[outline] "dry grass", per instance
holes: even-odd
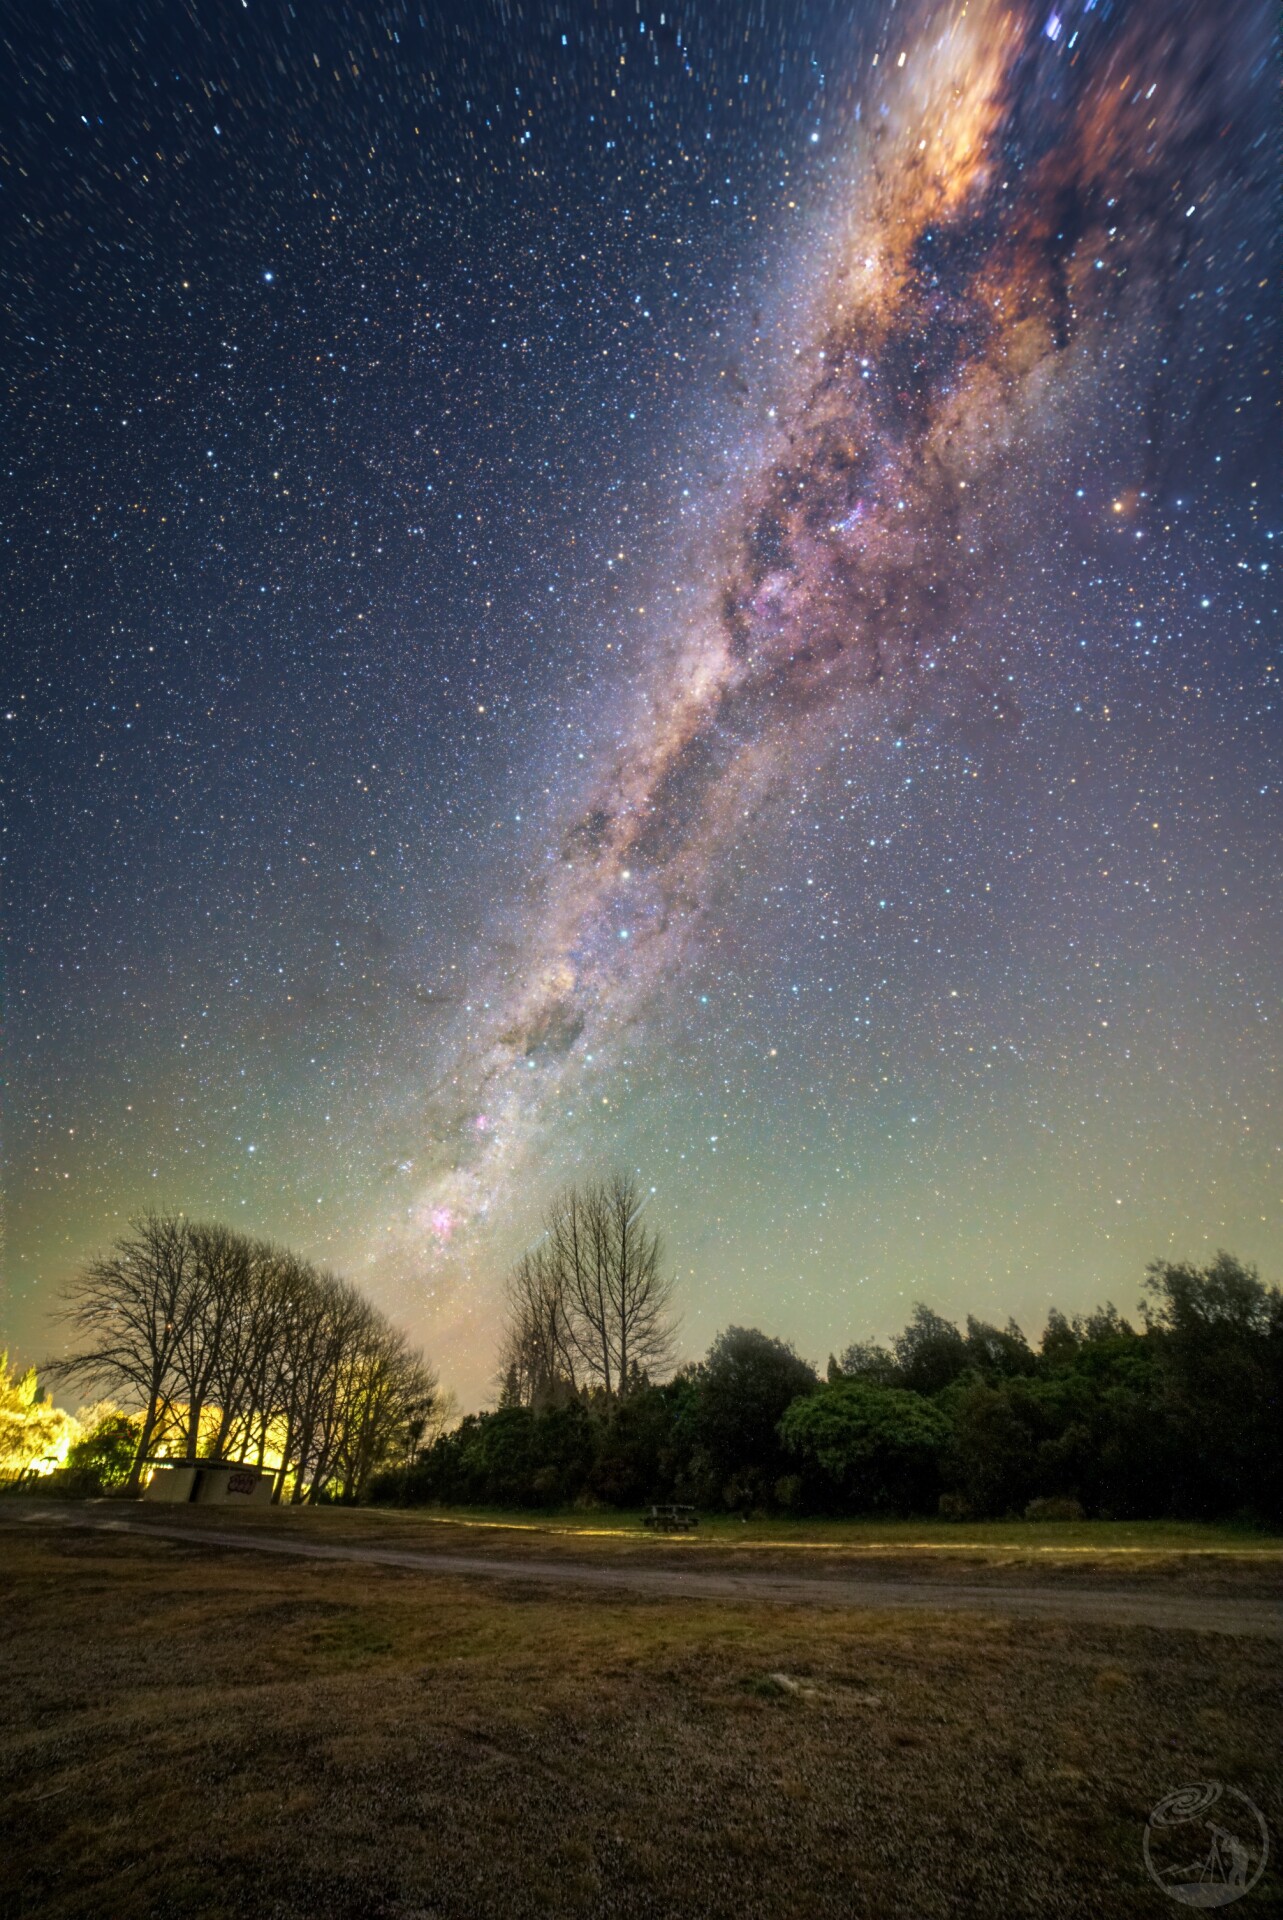
[[[895,1616],[527,1591],[360,1566],[266,1560],[171,1542],[23,1529],[2,1537],[5,1707],[0,1772],[10,1834],[0,1857],[1,1912],[61,1920],[122,1915],[489,1920],[489,1916],[807,1916],[1128,1916],[1167,1908],[1144,1876],[1139,1842],[1147,1809],[1172,1786],[1210,1775],[1243,1787],[1281,1831],[1277,1758],[1279,1646],[1269,1641],[945,1615]],[[1266,1911],[1267,1880],[1242,1911]]]

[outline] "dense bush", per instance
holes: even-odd
[[[138,1443],[138,1420],[122,1412],[114,1411],[105,1414],[68,1450],[63,1477],[66,1485],[97,1494],[111,1492],[124,1487],[128,1480]]]

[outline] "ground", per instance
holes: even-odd
[[[12,1833],[0,1856],[0,1912],[56,1920],[110,1916],[251,1916],[253,1920],[489,1920],[489,1916],[844,1916],[1120,1916],[1174,1911],[1145,1875],[1140,1843],[1147,1811],[1171,1788],[1210,1776],[1243,1789],[1283,1835],[1277,1740],[1282,1642],[1260,1627],[1261,1600],[1277,1592],[1281,1543],[1209,1531],[1000,1530],[716,1528],[700,1545],[647,1539],[612,1520],[549,1531],[398,1514],[164,1512],[110,1504],[55,1510],[0,1502],[0,1612],[6,1680],[0,1782]],[[476,1579],[465,1557],[703,1571],[755,1565],[938,1583],[940,1602],[906,1611],[538,1584],[520,1570]],[[1250,1630],[1196,1631],[1079,1617],[1074,1597],[1127,1585],[1128,1590],[1215,1600],[1225,1627],[1240,1601]],[[461,1568],[446,1575],[371,1561],[312,1561],[200,1543],[201,1528],[360,1549],[452,1550]],[[1004,1592],[1036,1582],[1065,1606],[1035,1619],[1004,1611]],[[958,1570],[993,1593],[993,1609],[952,1610]],[[1279,1910],[1272,1871],[1239,1909],[1247,1917]],[[93,1532],[81,1523],[120,1519],[181,1534]]]

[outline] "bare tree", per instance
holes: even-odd
[[[359,1407],[362,1363],[375,1337],[378,1318],[361,1295],[336,1276],[325,1275],[317,1301],[318,1311],[309,1329],[304,1352],[307,1364],[304,1373],[292,1501],[314,1503],[338,1471],[345,1443],[345,1425]]]
[[[313,1269],[287,1250],[266,1242],[250,1246],[246,1283],[235,1313],[228,1318],[215,1374],[215,1387],[222,1412],[215,1452],[236,1448],[255,1455],[261,1468],[275,1428],[278,1445],[283,1438],[288,1379],[292,1363],[292,1342],[315,1302],[317,1280]]]
[[[676,1278],[663,1272],[664,1248],[661,1233],[640,1217],[650,1198],[633,1175],[615,1171],[595,1190],[593,1212],[600,1217],[599,1231],[605,1242],[610,1339],[620,1393],[626,1393],[637,1375],[672,1365],[675,1335],[672,1302]]]
[[[194,1461],[199,1453],[201,1419],[210,1402],[220,1364],[225,1358],[250,1295],[251,1247],[244,1237],[224,1226],[193,1223],[187,1231],[191,1254],[188,1308],[177,1325],[171,1368],[173,1382],[172,1397],[185,1432],[185,1455]],[[227,1400],[219,1395],[223,1416],[213,1457],[219,1457],[227,1414]]]
[[[549,1240],[568,1304],[568,1322],[571,1343],[588,1377],[602,1387],[608,1400],[612,1398],[617,1384],[611,1335],[612,1319],[609,1280],[609,1246],[601,1187],[593,1184],[581,1190],[571,1186],[555,1204],[548,1218]]]
[[[572,1382],[581,1377],[601,1388],[609,1400],[625,1395],[648,1370],[669,1366],[673,1356],[672,1277],[663,1271],[663,1236],[641,1217],[649,1198],[634,1175],[615,1172],[603,1180],[563,1191],[548,1210],[545,1239],[518,1262],[508,1281],[509,1321],[501,1363],[510,1391],[534,1405],[544,1384],[562,1374]]]
[[[328,1329],[330,1296],[338,1284],[332,1276],[308,1271],[299,1277],[299,1285],[291,1288],[288,1275],[284,1277],[283,1328],[270,1386],[265,1383],[262,1393],[278,1407],[282,1421],[281,1462],[274,1498],[278,1502],[283,1498],[287,1479],[293,1474],[292,1502],[304,1499],[303,1462],[309,1458],[330,1345]]]
[[[577,1391],[575,1352],[562,1266],[554,1259],[546,1239],[523,1254],[509,1274],[506,1286],[508,1317],[500,1364],[506,1392],[520,1403],[535,1406],[548,1405]]]
[[[80,1352],[51,1361],[45,1371],[61,1378],[90,1381],[109,1391],[136,1399],[144,1410],[127,1486],[129,1493],[137,1491],[146,1459],[172,1402],[176,1359],[188,1338],[197,1303],[194,1279],[196,1261],[190,1226],[180,1215],[149,1213],[132,1222],[132,1233],[118,1241],[109,1254],[93,1258],[75,1283],[60,1318],[90,1341]]]
[[[420,1356],[408,1350],[403,1334],[384,1323],[369,1329],[351,1356],[346,1381],[345,1414],[335,1452],[336,1477],[343,1500],[359,1500],[373,1473],[384,1468],[405,1463],[425,1428],[437,1381]]]

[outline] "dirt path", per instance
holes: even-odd
[[[322,1561],[382,1565],[423,1574],[635,1593],[661,1598],[700,1599],[877,1610],[965,1611],[1227,1634],[1283,1638],[1283,1606],[1261,1599],[1175,1594],[1112,1587],[988,1586],[947,1582],[836,1576],[821,1579],[772,1573],[690,1571],[554,1559],[506,1559],[352,1544],[321,1544],[259,1533],[56,1515],[46,1509],[40,1517],[47,1523],[120,1535],[161,1537],[185,1543]]]

